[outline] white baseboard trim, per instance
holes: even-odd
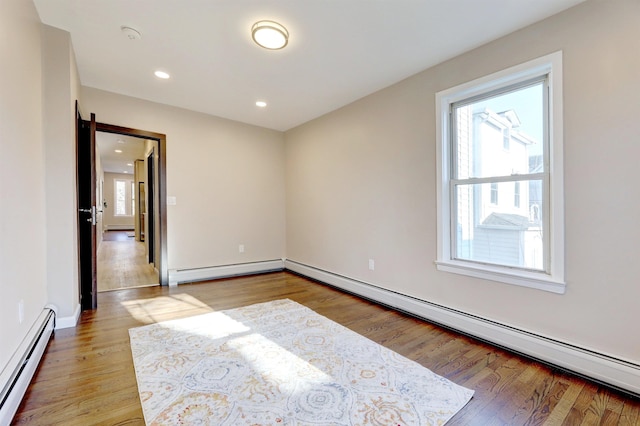
[[[557,366],[636,395],[640,395],[640,365],[614,357],[552,339],[499,323],[408,296],[290,260],[284,260],[285,269],[408,313],[456,330],[496,345]]]
[[[81,310],[81,305],[77,304],[74,311],[72,315],[66,317],[56,316],[56,320],[55,327],[56,330],[60,329],[69,328],[75,327],[77,324],[80,316]],[[57,309],[53,308],[56,312],[58,315]]]
[[[105,225],[105,230],[108,231],[120,230],[123,231],[134,231],[134,225]]]
[[[272,260],[237,264],[216,266],[190,269],[183,269],[169,270],[169,286],[175,286],[181,283],[208,280],[237,276],[261,273],[276,271],[280,271],[284,269],[284,259]]]

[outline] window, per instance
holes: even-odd
[[[490,194],[490,202],[493,204],[498,204],[498,184],[496,183],[491,183]]]
[[[114,179],[115,216],[133,216],[134,212],[134,183],[130,180],[118,179]]]
[[[558,52],[436,94],[438,145],[438,257],[436,264],[439,270],[541,289],[560,293],[564,293],[564,271],[562,151],[562,55]]]
[[[503,130],[503,149],[507,151],[510,149],[511,137],[510,132],[510,128],[506,127]]]
[[[135,185],[133,181],[131,181],[131,211],[131,215],[134,215],[135,211]]]

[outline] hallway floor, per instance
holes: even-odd
[[[97,255],[97,287],[99,292],[128,288],[156,285],[159,283],[158,275],[153,266],[147,262],[144,242],[136,241],[134,237],[129,237],[130,231],[106,231],[103,236],[103,240],[99,247]]]

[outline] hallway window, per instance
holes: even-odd
[[[114,179],[115,195],[115,216],[133,216],[134,210],[133,183],[131,180]]]

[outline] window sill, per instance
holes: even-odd
[[[436,266],[439,271],[454,273],[473,277],[541,290],[559,294],[565,294],[565,285],[564,281],[557,280],[546,274],[506,268],[494,267],[487,265],[479,265],[447,260],[449,261],[436,261]]]

